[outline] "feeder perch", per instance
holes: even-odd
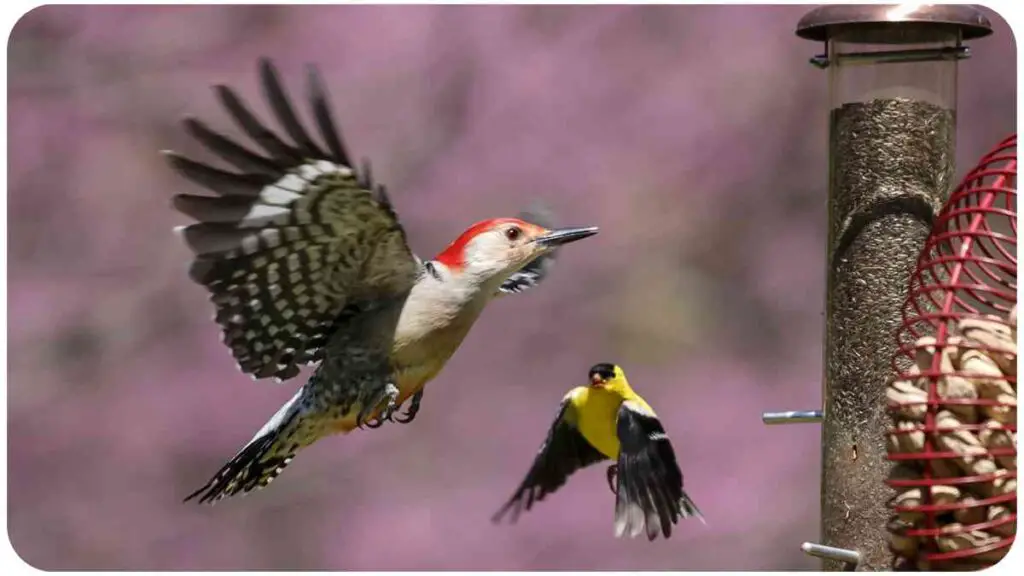
[[[897,376],[887,391],[894,427],[888,432],[889,460],[896,463],[887,482],[898,493],[892,500],[891,543],[897,558],[895,568],[934,570],[971,570],[989,567],[1003,558],[1016,538],[1016,400],[1017,394],[1016,281],[1016,134],[1003,142],[970,172],[939,215],[912,276],[892,364]]]
[[[860,560],[860,552],[837,548],[807,542],[802,544],[801,548],[806,554],[827,560],[832,560],[845,563],[850,566],[856,567]]]
[[[990,23],[977,9],[965,6],[907,4],[830,6],[813,9],[798,23],[797,36],[823,43],[824,50],[810,61],[828,74],[830,108],[826,316],[821,430],[822,438],[821,543],[811,545],[842,552],[837,555],[820,554],[825,570],[848,570],[856,556],[856,570],[887,570],[893,564],[886,529],[892,492],[884,483],[890,472],[885,441],[890,422],[884,394],[892,375],[889,362],[896,350],[891,336],[899,329],[907,284],[939,210],[953,187],[955,148],[958,62],[970,55],[964,41],[991,33]]]
[[[770,425],[786,424],[805,423],[820,423],[823,416],[821,410],[812,410],[810,411],[766,412],[762,414],[762,419],[765,424]]]

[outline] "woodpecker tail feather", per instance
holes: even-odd
[[[223,498],[260,489],[266,486],[283,471],[300,449],[316,439],[315,431],[310,426],[309,409],[302,399],[303,390],[301,390],[275,414],[252,439],[203,486],[185,498],[184,503],[199,497],[199,503],[215,503]]]

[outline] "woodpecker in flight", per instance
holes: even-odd
[[[563,397],[558,413],[528,473],[512,496],[492,518],[496,524],[511,510],[511,522],[515,522],[522,510],[527,510],[564,485],[570,475],[582,468],[610,459],[616,462],[607,469],[608,486],[615,495],[615,535],[634,538],[644,531],[651,542],[661,533],[667,539],[680,518],[695,517],[704,522],[703,516],[696,505],[683,489],[683,478],[673,448],[663,427],[650,405],[631,388],[621,367],[606,362],[591,367],[589,386],[576,387]]]
[[[373,182],[368,161],[356,172],[334,124],[323,85],[314,66],[308,69],[308,98],[324,146],[317,144],[299,121],[272,61],[261,59],[259,69],[263,92],[274,115],[292,142],[286,142],[258,120],[230,87],[216,86],[218,99],[239,128],[263,149],[264,155],[242,146],[191,117],[184,119],[185,130],[201,144],[237,170],[229,171],[168,151],[164,153],[175,171],[214,195],[179,194],[172,199],[175,209],[198,222],[176,228],[193,254],[188,276],[208,290],[225,345],[229,347],[241,371],[257,379],[285,380],[298,375],[301,365],[317,365],[307,382],[208,483],[185,499],[210,502],[263,487],[281,473],[299,450],[328,435],[381,425],[384,421],[411,422],[419,409],[425,384],[440,372],[492,298],[525,290],[541,282],[558,247],[596,234],[597,227],[550,229],[534,218],[496,218],[473,224],[432,260],[421,260],[411,250],[384,186]],[[405,413],[395,412],[409,400]]]

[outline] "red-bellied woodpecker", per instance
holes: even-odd
[[[267,153],[261,156],[189,117],[183,122],[189,134],[239,171],[230,172],[166,151],[171,166],[187,179],[217,194],[213,196],[180,194],[174,197],[174,208],[198,221],[178,229],[194,255],[189,276],[209,291],[224,339],[242,371],[256,378],[290,379],[298,374],[301,365],[317,364],[309,380],[205,486],[186,498],[209,502],[267,486],[302,448],[328,435],[379,425],[384,421],[409,422],[417,415],[425,384],[441,371],[490,300],[499,295],[519,292],[540,282],[558,246],[596,234],[597,227],[551,229],[528,217],[491,219],[472,225],[433,260],[423,261],[412,252],[383,185],[373,183],[368,161],[357,174],[333,123],[325,92],[314,67],[309,69],[309,96],[315,121],[326,148],[317,145],[298,120],[271,61],[260,62],[261,86],[275,116],[293,142],[288,144],[259,122],[230,87],[217,86],[219,99],[237,125]],[[409,399],[404,416],[392,414]]]

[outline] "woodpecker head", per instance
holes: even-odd
[[[504,278],[522,268],[536,258],[552,251],[562,245],[594,235],[599,231],[597,227],[549,229],[515,218],[501,218],[482,221],[471,226],[435,258],[454,272],[468,273],[490,279]]]

